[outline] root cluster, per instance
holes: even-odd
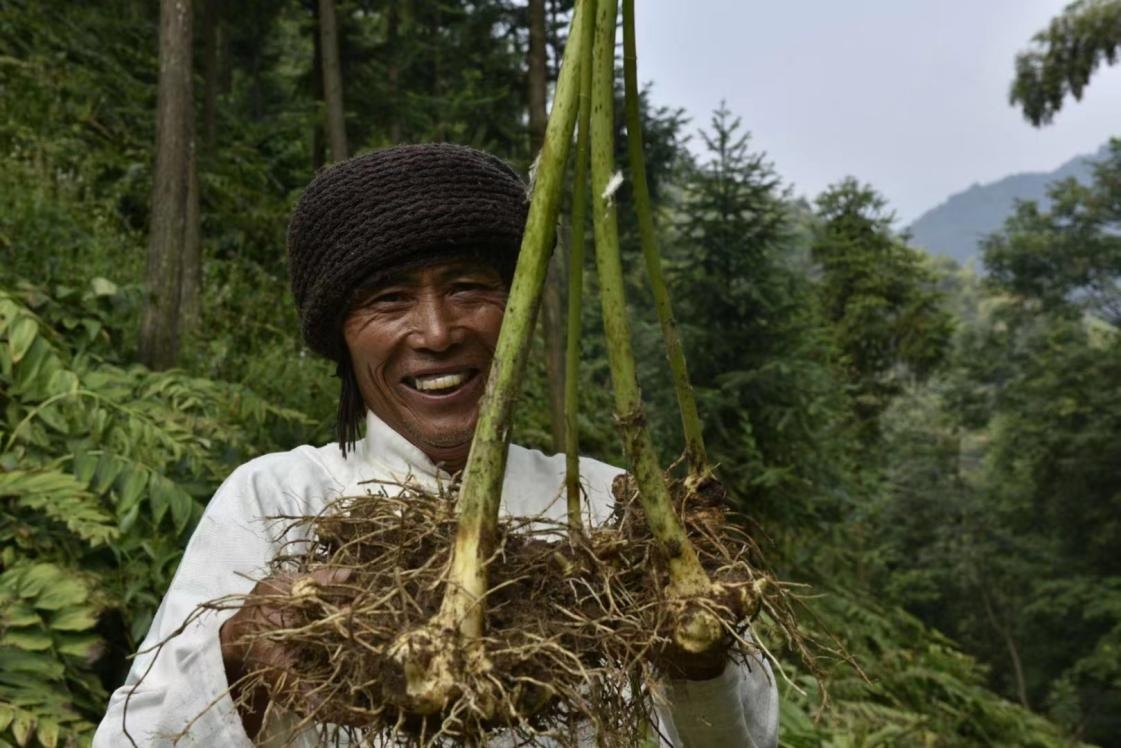
[[[280,611],[281,627],[257,635],[282,644],[292,656],[283,672],[251,672],[240,685],[243,695],[264,687],[272,700],[318,728],[328,742],[344,733],[353,744],[402,745],[483,744],[502,733],[510,745],[539,743],[545,736],[558,745],[634,746],[652,731],[652,688],[660,672],[672,672],[683,656],[672,637],[675,602],[666,599],[666,556],[651,538],[630,480],[621,477],[614,487],[617,501],[614,516],[602,527],[570,535],[568,526],[536,518],[503,518],[488,567],[490,591],[485,602],[485,636],[481,642],[463,642],[455,629],[436,631],[424,627],[439,610],[456,526],[453,495],[430,495],[405,486],[399,496],[371,495],[343,498],[317,517],[287,518],[304,527],[314,542],[274,561],[275,571],[302,574],[326,567],[350,570],[344,582],[320,585],[304,578],[289,593],[257,601]],[[800,644],[786,589],[765,573],[756,546],[740,521],[726,515],[723,490],[713,482],[696,486],[675,485],[676,503],[706,570],[722,592],[717,599],[692,601],[716,614],[725,627],[727,651],[732,658],[758,658],[759,649],[748,632],[750,618],[760,611]],[[423,703],[410,693],[403,661],[453,679],[452,698],[441,704]]]

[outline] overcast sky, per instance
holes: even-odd
[[[722,98],[753,134],[753,149],[766,151],[781,175],[800,194],[813,197],[829,184],[849,174],[873,185],[886,196],[904,225],[957,191],[1020,171],[1049,171],[1075,155],[1093,151],[1111,135],[1121,135],[1121,66],[1102,69],[1091,81],[1081,102],[1068,101],[1051,126],[1034,129],[1006,102],[1016,53],[1070,0],[639,0],[637,21],[639,78],[654,83],[653,100],[659,104],[684,107],[693,120],[691,130],[706,124]]]

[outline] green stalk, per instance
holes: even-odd
[[[667,555],[670,597],[694,597],[708,594],[712,586],[675,512],[646,424],[637,381],[626,309],[615,203],[612,196],[605,193],[614,173],[613,135],[614,73],[614,44],[618,0],[598,0],[593,69],[591,136],[592,203],[598,272],[606,338],[616,404],[616,418],[621,427],[625,448],[632,465],[649,528]]]
[[[685,453],[691,476],[700,477],[710,471],[703,439],[702,428],[695,400],[663,270],[656,238],[651,201],[646,175],[637,76],[637,60],[635,36],[634,0],[623,0],[623,54],[627,141],[642,251],[662,331],[681,417],[685,442]]]
[[[535,317],[555,236],[555,227],[577,109],[580,61],[583,55],[584,27],[593,21],[586,0],[580,0],[577,7],[539,160],[527,225],[501,329],[457,503],[458,525],[440,617],[442,624],[456,627],[466,639],[477,639],[483,634],[483,599],[487,590],[486,561],[493,552],[513,407],[520,390]]]
[[[586,23],[583,30],[579,101],[579,115],[572,205],[570,259],[568,294],[566,362],[564,411],[565,430],[567,511],[570,534],[577,534],[582,527],[579,478],[579,438],[577,421],[579,372],[585,233],[588,179],[589,126],[591,107],[593,24]],[[594,18],[595,0],[586,0],[584,12]]]

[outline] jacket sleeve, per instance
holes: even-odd
[[[658,714],[663,740],[676,748],[775,748],[778,744],[779,708],[777,687],[769,664],[765,660],[752,658],[745,663],[730,663],[719,677],[705,681],[672,680],[664,684],[664,693],[655,696],[655,707]]]
[[[172,582],[156,614],[123,685],[114,692],[93,740],[94,748],[118,748],[125,746],[203,745],[236,748],[251,746],[230,695],[218,637],[220,626],[235,610],[196,612],[198,605],[230,595],[247,593],[265,573],[268,561],[276,555],[275,529],[265,518],[298,508],[296,498],[282,488],[277,478],[255,461],[236,470],[214,495],[190,540]],[[264,507],[261,497],[270,497],[269,505]]]

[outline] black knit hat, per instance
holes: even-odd
[[[472,255],[490,262],[509,280],[517,257],[526,218],[527,205],[525,185],[509,165],[495,157],[471,148],[448,144],[394,146],[352,158],[322,171],[303,193],[295,209],[288,229],[288,258],[292,288],[299,311],[304,341],[314,351],[341,364],[349,364],[340,327],[356,288],[382,273],[423,265],[449,256]]]

